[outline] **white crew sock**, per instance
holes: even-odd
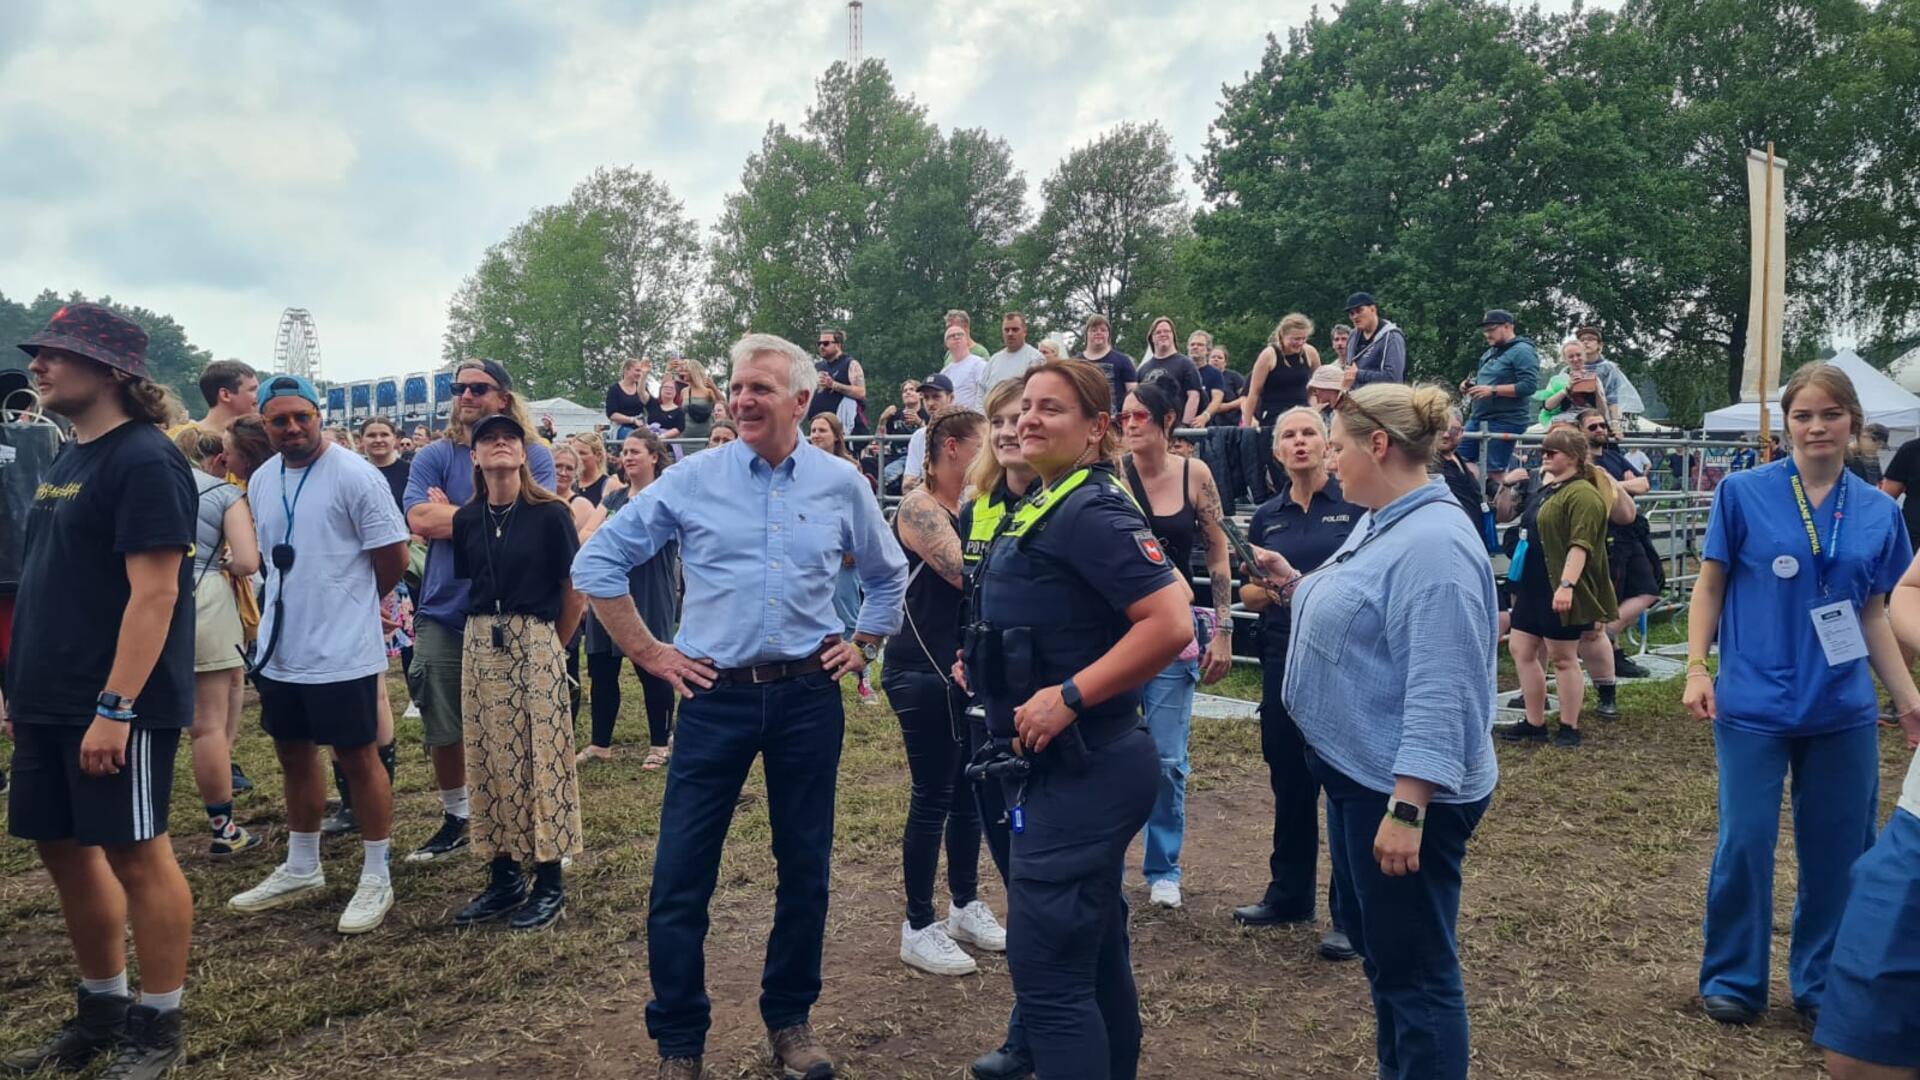
[[[152,1008],[161,1013],[180,1010],[184,990],[184,986],[167,993],[156,993],[147,991],[143,988],[139,996],[138,1004]]]
[[[390,870],[389,866],[390,840],[363,841],[363,860],[362,879],[370,878],[382,883],[390,883]]]
[[[289,873],[303,877],[310,876],[319,871],[320,832],[289,832],[288,857],[284,865]]]
[[[470,808],[468,788],[464,785],[459,788],[439,791],[444,813],[457,818],[466,819],[470,816]]]
[[[124,997],[129,993],[128,975],[124,969],[120,973],[108,979],[95,980],[83,978],[80,982],[81,988],[90,994],[111,994]]]

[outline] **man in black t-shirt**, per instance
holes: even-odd
[[[1094,364],[1108,380],[1112,393],[1112,410],[1116,416],[1120,411],[1126,395],[1138,383],[1138,375],[1132,357],[1111,347],[1111,325],[1106,315],[1096,314],[1088,318],[1084,326],[1084,350],[1075,357]]]
[[[8,831],[33,843],[54,882],[82,978],[75,1018],[40,1044],[0,1060],[0,1070],[26,1072],[50,1065],[77,1070],[102,1053],[113,1052],[112,1076],[158,1078],[185,1060],[181,1000],[192,919],[192,899],[166,832],[174,762],[182,730],[193,718],[194,601],[190,570],[198,496],[187,462],[158,428],[168,415],[162,389],[146,378],[147,334],[108,307],[74,303],[56,311],[46,328],[23,343],[43,406],[71,421],[73,437],[49,467],[29,512],[4,706],[15,747]],[[124,944],[129,910],[142,970],[139,1002],[128,995]]]

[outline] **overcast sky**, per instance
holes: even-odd
[[[447,299],[483,253],[534,207],[558,202],[596,165],[630,164],[663,178],[703,227],[713,221],[770,120],[798,124],[821,71],[846,55],[847,14],[840,0],[681,0],[651,3],[515,0],[243,3],[182,0],[0,0],[0,293],[25,300],[44,287],[107,295],[174,315],[201,347],[267,366],[280,310],[293,305],[314,312],[328,378],[353,380],[438,365]],[[1218,0],[1181,4],[1133,0],[866,0],[865,45],[943,128],[983,127],[1009,141],[1033,193],[1064,152],[1120,121],[1160,119],[1184,158],[1199,155],[1224,82],[1237,82],[1258,63],[1267,37],[1305,20],[1311,0]]]

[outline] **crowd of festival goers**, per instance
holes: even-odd
[[[0,1069],[79,1068],[106,1056],[112,1077],[160,1077],[181,1063],[191,900],[168,833],[175,754],[188,755],[212,858],[262,858],[234,807],[254,786],[232,756],[250,683],[282,776],[287,843],[256,884],[226,901],[241,914],[305,905],[326,894],[326,863],[358,877],[337,931],[374,932],[397,902],[391,854],[399,718],[417,721],[439,806],[434,830],[403,862],[476,856],[476,893],[448,919],[538,932],[561,919],[596,764],[630,751],[666,782],[646,921],[660,1077],[704,1076],[707,906],[747,768],[762,761],[779,879],[760,1000],[771,1063],[791,1078],[835,1075],[809,1017],[820,990],[845,682],[858,702],[897,714],[911,790],[902,848],[901,962],[940,977],[976,973],[978,952],[1007,953],[1013,993],[1005,1040],[971,1065],[974,1077],[1134,1077],[1141,1047],[1123,884],[1137,873],[1153,906],[1181,908],[1190,726],[1198,689],[1257,659],[1260,739],[1275,798],[1269,884],[1232,916],[1241,926],[1318,925],[1323,958],[1364,962],[1382,1077],[1465,1078],[1470,1042],[1456,934],[1467,842],[1494,799],[1497,740],[1578,748],[1583,718],[1618,719],[1617,681],[1646,676],[1619,640],[1667,592],[1666,565],[1643,509],[1653,462],[1619,442],[1638,398],[1593,325],[1577,328],[1546,363],[1506,310],[1487,311],[1475,371],[1453,387],[1409,384],[1406,337],[1362,291],[1319,347],[1311,319],[1287,314],[1243,373],[1208,334],[1154,319],[1138,359],[1119,350],[1104,316],[1075,327],[1072,355],[1007,312],[997,352],[976,341],[967,312],[946,314],[940,359],[883,408],[840,329],[822,329],[811,348],[751,333],[726,357],[724,386],[696,359],[632,360],[605,393],[606,425],[568,434],[529,414],[508,366],[486,358],[455,364],[453,412],[438,431],[377,418],[331,427],[311,382],[219,360],[200,376],[205,417],[189,422],[147,374],[143,330],[107,308],[70,304],[26,344],[39,407],[68,433],[30,509],[7,663],[11,834],[34,843],[58,892],[80,975],[74,1017]],[[1920,1076],[1920,770],[1883,830],[1878,815],[1879,723],[1920,741],[1920,697],[1906,661],[1920,645],[1920,584],[1901,496],[1920,451],[1880,472],[1856,393],[1840,368],[1813,364],[1782,391],[1788,450],[1719,484],[1689,609],[1684,707],[1713,726],[1722,783],[1699,984],[1704,1012],[1727,1025],[1756,1022],[1766,1010],[1780,795],[1790,776],[1800,873],[1789,947],[1792,997],[1838,1077]],[[616,747],[624,686],[638,689],[646,746]],[[1008,897],[1004,922],[979,892],[982,841]],[[1495,700],[1501,643],[1517,670],[1518,694]],[[127,985],[124,926],[131,925],[141,985]],[[1332,856],[1322,921],[1320,845]],[[356,862],[324,839],[358,837]]]

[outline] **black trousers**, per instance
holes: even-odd
[[[592,683],[591,712],[591,744],[596,747],[609,749],[621,705],[620,669],[623,658],[614,653],[591,653],[587,654],[588,673]],[[669,683],[646,671],[636,663],[632,666],[642,687],[648,719],[650,745],[661,748],[669,744],[676,698]]]
[[[1057,766],[1038,769],[1026,784],[1024,832],[1012,836],[1007,959],[1015,988],[1017,1008],[1038,1075],[1053,1080],[1133,1080],[1137,1073],[1142,1030],[1127,933],[1128,906],[1122,892],[1125,852],[1153,809],[1159,773],[1158,752],[1144,726],[1090,751],[1087,768],[1077,773]]]
[[[1286,918],[1309,922],[1315,915],[1320,828],[1319,807],[1321,785],[1308,769],[1305,740],[1282,701],[1286,657],[1269,649],[1263,659],[1263,698],[1260,710],[1262,756],[1268,765],[1274,801],[1273,848],[1270,857],[1270,880],[1263,902],[1284,912]],[[1334,929],[1342,929],[1333,880],[1328,881],[1328,906]]]
[[[981,823],[978,805],[966,789],[965,768],[970,756],[966,735],[966,695],[935,672],[887,667],[882,676],[882,686],[900,722],[911,779],[910,800],[902,844],[904,883],[909,924],[917,931],[935,921],[933,892],[943,838],[948,860],[947,879],[953,906],[963,907],[977,899]]]

